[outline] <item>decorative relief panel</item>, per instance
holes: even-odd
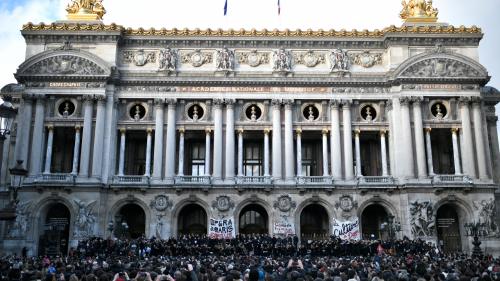
[[[470,77],[479,76],[482,74],[480,72],[469,65],[459,61],[447,58],[432,58],[430,59],[424,60],[416,63],[407,68],[401,75],[403,77]]]
[[[410,224],[412,233],[415,237],[419,237],[423,236],[426,237],[430,237],[434,235],[436,229],[434,209],[433,205],[431,201],[425,201],[419,202],[418,200],[410,203]]]
[[[296,64],[300,64],[304,65],[308,67],[314,67],[319,64],[324,64],[325,62],[325,55],[316,53],[310,50],[304,53],[294,53],[294,61]]]
[[[228,196],[224,195],[220,196],[218,196],[212,203],[212,207],[220,212],[225,212],[233,208],[234,208],[235,205],[233,201]]]
[[[122,55],[122,59],[123,63],[128,64],[134,63],[137,66],[144,66],[149,63],[155,63],[156,61],[156,53],[153,51],[145,51],[142,49],[138,49],[140,50],[131,50],[123,51]]]
[[[29,210],[31,206],[32,201],[22,202],[17,204],[16,209],[16,218],[9,227],[8,234],[7,232],[7,237],[12,238],[22,238],[26,237],[29,229],[28,220],[31,214]]]
[[[74,227],[74,238],[86,238],[94,236],[94,225],[96,221],[96,216],[94,212],[94,208],[97,201],[92,201],[88,203],[78,200],[74,200],[74,201],[78,208],[77,216]]]
[[[50,57],[40,61],[36,63],[27,69],[23,74],[31,74],[35,75],[40,74],[65,75],[103,75],[107,72],[99,66],[93,62],[87,59],[81,57],[70,55],[60,55],[58,56]]]
[[[182,56],[182,63],[189,63],[193,66],[195,67],[199,67],[207,63],[212,63],[213,61],[213,54],[210,52],[203,52],[200,50],[196,50],[192,52],[184,53]]]
[[[359,65],[365,68],[370,68],[376,65],[378,65],[382,64],[382,53],[371,53],[368,51],[366,51],[362,53],[350,53],[349,56],[354,64]]]
[[[350,59],[346,51],[341,49],[338,49],[331,51],[330,56],[331,71],[334,72],[348,72],[351,64]]]
[[[178,54],[177,50],[174,50],[170,48],[165,48],[167,49],[160,50],[159,53],[158,57],[159,65],[159,71],[175,72],[177,68]]]
[[[269,53],[261,52],[257,52],[257,50],[253,50],[249,52],[239,52],[237,53],[238,61],[240,64],[247,64],[252,67],[256,67],[262,64],[267,64],[270,62],[270,58]]]
[[[473,201],[473,205],[476,212],[479,218],[479,221],[483,223],[483,228],[487,236],[499,234],[499,228],[497,224],[496,214],[495,209],[495,200],[492,198],[489,200]]]
[[[232,71],[234,68],[234,51],[225,47],[221,50],[217,50],[216,57],[216,69],[219,71]]]
[[[332,88],[332,93],[387,93],[391,92],[389,88],[371,87],[340,87],[338,88]]]
[[[296,207],[296,202],[292,200],[292,198],[288,195],[282,195],[273,203],[274,208],[278,209],[282,212],[287,212]]]
[[[292,68],[292,57],[291,52],[284,49],[280,49],[273,52],[273,70],[277,72],[290,72]]]
[[[163,212],[169,209],[173,206],[173,202],[170,200],[168,196],[162,195],[157,195],[150,203],[150,207],[158,212]]]

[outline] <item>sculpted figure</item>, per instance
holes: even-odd
[[[72,0],[72,3],[67,6],[66,11],[70,14],[76,14],[80,12],[86,14],[95,14],[99,16],[97,17],[101,20],[106,11],[102,3],[102,0]]]
[[[273,70],[278,71],[290,71],[291,69],[291,60],[290,55],[285,49],[281,48],[273,53],[274,64],[273,69]]]
[[[400,14],[401,19],[415,18],[419,18],[417,17],[424,18],[437,18],[438,13],[437,9],[433,8],[433,4],[432,0],[408,0],[410,1],[403,0],[402,2],[403,8]]]
[[[93,212],[93,208],[96,202],[97,201],[93,201],[88,204],[82,201],[75,200],[75,202],[78,207],[78,211],[77,218],[75,222],[75,229],[74,233],[76,237],[88,237],[93,234],[92,228],[95,222],[95,216]]]
[[[331,70],[334,71],[339,71],[337,70],[346,71],[350,68],[350,63],[349,58],[347,52],[340,49],[335,49],[337,50],[333,50],[330,54]]]
[[[175,51],[169,48],[167,48],[163,50],[160,50],[159,57],[159,70],[162,71],[166,70],[168,71],[172,71],[172,72],[176,70],[177,60],[177,55]]]
[[[27,233],[28,229],[28,223],[29,213],[28,209],[30,205],[30,201],[26,202],[20,203],[16,205],[16,218],[12,225],[11,226],[8,233],[8,237],[13,238],[20,238],[24,237]]]

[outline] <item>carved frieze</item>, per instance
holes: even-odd
[[[332,72],[348,72],[351,64],[350,59],[347,52],[345,50],[337,49],[330,52],[330,67]]]
[[[418,200],[410,203],[410,224],[412,233],[415,237],[419,237],[423,236],[426,237],[430,237],[434,235],[436,229],[434,207],[431,201],[421,201],[420,203]]]
[[[107,72],[95,63],[85,58],[77,56],[71,55],[59,55],[44,59],[36,63],[27,69],[23,74],[41,75],[39,74],[48,75],[103,75]]]
[[[247,64],[252,67],[256,67],[262,64],[267,64],[270,62],[270,58],[269,53],[263,52],[257,52],[257,50],[253,50],[249,52],[239,52],[237,53],[238,61],[240,64]]]
[[[232,71],[234,68],[234,51],[225,47],[221,49],[223,50],[217,50],[216,57],[216,69],[219,71]]]
[[[276,72],[290,72],[292,68],[292,59],[291,52],[282,48],[273,52],[273,70]]]
[[[319,54],[310,50],[304,53],[294,53],[294,61],[296,64],[300,64],[304,65],[308,67],[314,67],[318,65],[319,64],[324,64],[325,62],[325,54]]]
[[[358,207],[358,205],[357,201],[354,200],[352,196],[348,195],[342,195],[339,199],[339,201],[335,203],[335,208],[338,209],[340,208],[343,212],[349,212]]]
[[[195,67],[199,67],[207,63],[212,63],[213,61],[213,54],[210,52],[203,52],[200,50],[196,50],[192,52],[184,53],[182,56],[182,63],[189,63],[193,66]]]
[[[370,68],[376,65],[382,64],[382,53],[372,53],[368,51],[366,51],[362,53],[350,53],[349,56],[354,64],[359,65],[365,68]]]
[[[28,221],[30,214],[29,208],[31,207],[31,201],[22,202],[17,204],[16,209],[16,219],[12,223],[9,228],[7,235],[7,237],[12,238],[25,238],[28,233],[29,228]]]
[[[482,74],[480,72],[469,65],[460,61],[448,58],[431,58],[416,63],[407,68],[401,75],[401,77],[468,77],[472,77],[479,76]]]
[[[334,87],[336,88],[332,88],[332,93],[341,93],[339,94],[346,93],[389,93],[390,89],[389,88],[377,87]]]
[[[153,51],[146,51],[142,49],[138,49],[140,50],[129,50],[123,51],[122,55],[122,59],[123,63],[128,64],[134,63],[137,66],[143,66],[149,63],[155,63],[156,61],[156,53]]]
[[[492,198],[489,200],[473,201],[473,205],[478,217],[480,222],[484,224],[482,228],[486,233],[482,233],[486,236],[495,235],[499,233],[499,228],[497,222],[495,208],[495,200]]]
[[[170,200],[168,196],[162,195],[157,195],[150,203],[150,207],[158,212],[163,212],[169,209],[173,206],[173,202]]]
[[[175,92],[176,88],[175,87],[161,86],[118,86],[117,88],[117,92]]]

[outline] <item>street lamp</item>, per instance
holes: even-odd
[[[3,154],[4,141],[11,131],[11,127],[14,119],[18,111],[12,104],[12,97],[9,95],[3,95],[3,102],[0,106],[0,171],[2,170]],[[14,193],[8,206],[0,210],[0,220],[15,220],[16,216],[17,193],[17,189],[14,189]]]
[[[483,254],[482,250],[480,246],[483,242],[479,241],[479,237],[483,237],[487,235],[486,226],[487,228],[486,223],[481,223],[481,221],[472,221],[474,222],[466,223],[464,226],[466,230],[466,235],[470,237],[474,237],[472,242],[473,246],[472,256],[475,257],[479,257],[483,255]]]
[[[389,240],[393,241],[395,239],[396,233],[401,231],[401,226],[400,222],[397,222],[393,219],[395,219],[395,216],[391,215],[389,215],[388,214],[387,221],[381,224],[381,230],[387,232],[389,239]]]

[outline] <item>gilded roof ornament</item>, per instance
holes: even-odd
[[[402,0],[403,8],[399,16],[407,23],[433,23],[437,22],[438,9],[434,8],[432,0]]]
[[[106,11],[102,3],[102,0],[72,0],[72,3],[68,4],[66,11],[68,12],[67,16],[68,20],[102,20],[104,15]]]

